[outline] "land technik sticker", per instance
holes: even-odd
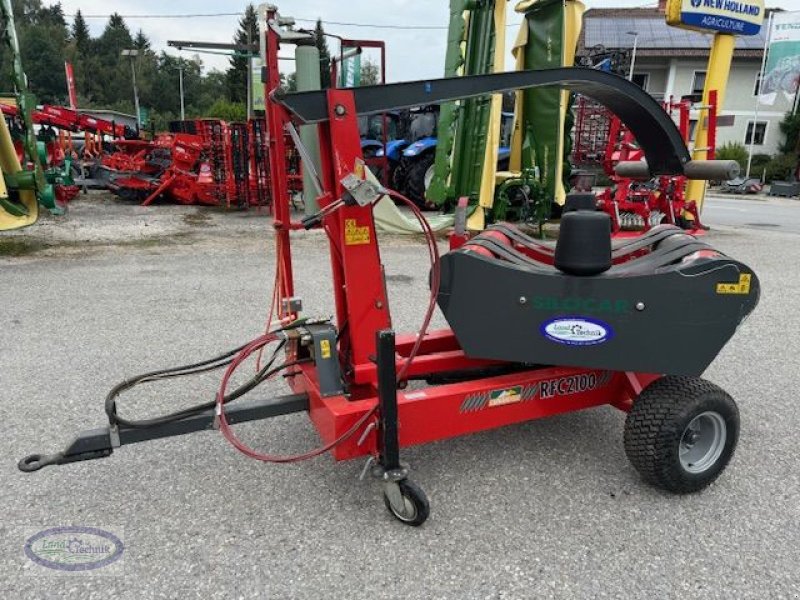
[[[551,341],[569,346],[582,346],[602,344],[613,337],[613,331],[610,325],[602,321],[583,317],[564,317],[550,320],[543,323],[540,329],[542,335]]]
[[[52,570],[71,573],[89,571],[96,572],[120,560],[124,551],[124,545],[118,536],[105,529],[80,526],[62,526],[39,531],[27,538],[24,547],[24,552],[28,559],[40,566]]]

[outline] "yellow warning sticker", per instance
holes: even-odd
[[[320,340],[320,350],[322,359],[329,359],[331,356],[331,345],[329,340],[322,339],[324,340]]]
[[[357,178],[361,180],[365,180],[365,164],[364,159],[356,158],[354,166],[354,173]]]
[[[732,294],[745,295],[750,293],[751,279],[751,274],[741,274],[738,283],[718,283],[716,287],[716,294]]]
[[[345,219],[345,245],[362,245],[370,243],[370,230],[368,226],[358,226],[356,219]]]

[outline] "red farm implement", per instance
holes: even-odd
[[[687,179],[685,175],[661,175],[653,177],[626,176],[625,169],[618,171],[619,163],[635,163],[644,160],[644,152],[633,134],[616,115],[600,104],[581,96],[577,103],[573,162],[580,166],[599,164],[613,184],[598,194],[598,206],[610,216],[614,233],[625,231],[647,231],[660,224],[666,223],[697,231],[704,229],[695,201],[686,201],[685,192]],[[689,143],[691,135],[690,116],[694,110],[709,121],[709,158],[714,159],[716,124],[716,92],[711,92],[710,106],[694,106],[687,100],[665,102],[663,106],[670,118],[677,120],[678,129],[685,143]]]
[[[199,204],[231,208],[270,207],[272,202],[270,179],[270,156],[266,120],[257,118],[244,123],[229,123],[214,119],[205,119],[173,122],[170,127],[171,133],[159,135],[154,142],[121,142],[117,144],[117,152],[103,159],[103,166],[111,172],[108,188],[120,197],[139,201],[146,206],[160,198],[184,204]],[[303,189],[299,155],[292,144],[284,143],[287,149],[281,169],[287,173],[290,196]]]
[[[624,450],[646,481],[677,494],[698,491],[719,477],[733,454],[739,430],[738,410],[732,398],[718,386],[699,378],[759,300],[759,280],[750,268],[675,227],[662,224],[636,239],[612,245],[610,216],[595,209],[595,197],[569,199],[556,245],[529,238],[511,226],[481,234],[441,256],[432,228],[411,200],[366,178],[357,117],[420,105],[548,86],[596,96],[627,122],[642,147],[651,174],[711,178],[729,167],[719,161],[692,161],[680,132],[659,105],[633,82],[595,69],[548,69],[279,95],[278,47],[284,35],[275,7],[268,7],[262,27],[267,57],[267,119],[271,133],[306,125],[316,126],[320,147],[318,213],[296,222],[291,211],[289,173],[276,161],[270,162],[275,234],[276,284],[273,297],[276,320],[262,336],[221,356],[190,366],[147,373],[119,384],[106,397],[107,427],[82,432],[62,453],[30,455],[18,463],[22,471],[36,471],[45,466],[107,457],[123,445],[216,428],[239,452],[263,462],[292,463],[330,452],[338,460],[366,457],[365,471],[381,481],[385,504],[393,516],[407,525],[422,525],[431,510],[426,494],[408,478],[409,468],[399,460],[402,448],[607,404],[627,413]],[[384,266],[373,214],[374,203],[387,194],[407,205],[422,227],[431,264],[429,275],[430,298],[418,332],[395,335]],[[216,399],[144,422],[123,417],[118,395],[141,382],[226,368]],[[303,317],[293,274],[292,237],[301,229],[315,229],[320,243],[329,245],[334,317]],[[304,412],[322,440],[320,448],[295,456],[268,455],[248,447],[233,432],[235,424]],[[239,365],[270,343],[275,349],[247,383],[233,390],[227,387]],[[238,400],[243,394],[276,375],[283,375],[291,393],[267,399]],[[437,303],[449,326],[444,330],[428,331]],[[271,136],[270,152],[286,157],[284,135]]]

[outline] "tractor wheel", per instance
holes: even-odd
[[[390,172],[389,181],[391,189],[400,193],[404,193],[406,192],[405,188],[408,176],[408,166],[405,161],[402,160],[395,163],[390,163]]]
[[[739,411],[733,399],[721,388],[700,378],[667,376],[657,380],[644,389],[634,403],[625,423],[624,438],[625,451],[630,461],[646,482],[674,493],[686,494],[699,491],[715,480],[725,468],[733,455],[739,435]]]
[[[407,186],[406,186],[409,198],[420,208],[429,208],[426,198],[426,192],[430,184],[433,177],[435,157],[433,153],[429,153],[411,165],[408,173]]]

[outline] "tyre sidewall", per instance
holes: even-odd
[[[665,426],[660,435],[660,446],[668,451],[668,456],[663,457],[661,477],[665,480],[673,480],[679,489],[699,490],[715,480],[725,468],[731,459],[737,443],[740,423],[738,410],[730,398],[722,391],[709,392],[689,403],[678,413],[672,423]],[[700,414],[708,411],[717,412],[723,419],[726,426],[726,438],[724,447],[716,462],[703,472],[693,473],[686,470],[681,463],[679,455],[681,439],[690,422]]]

